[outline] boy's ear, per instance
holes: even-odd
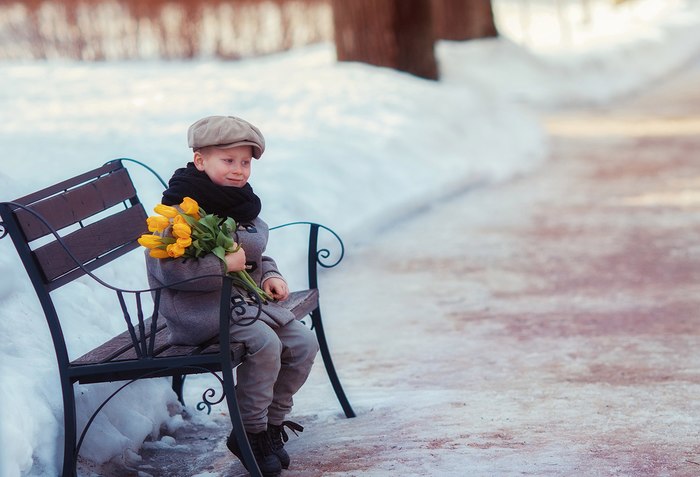
[[[202,152],[196,151],[193,156],[193,162],[196,168],[200,171],[204,171],[203,161],[204,159],[201,153]]]

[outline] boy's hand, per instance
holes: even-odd
[[[263,284],[263,290],[275,300],[281,301],[286,299],[289,295],[288,287],[285,281],[279,278],[275,277],[269,277]]]
[[[245,270],[246,266],[246,257],[245,252],[242,247],[235,252],[224,255],[227,271],[228,272],[236,272],[240,271]]]

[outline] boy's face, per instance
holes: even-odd
[[[204,148],[194,153],[194,157],[193,161],[196,168],[200,171],[205,172],[210,179],[216,184],[221,186],[242,187],[246,184],[251,174],[252,152],[252,147],[246,145],[225,149],[219,149],[212,147]]]

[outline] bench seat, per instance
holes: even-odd
[[[104,372],[96,365],[116,362],[137,361],[138,356],[133,344],[129,331],[125,331],[75,360],[71,362],[74,374],[81,384],[104,381]],[[156,329],[156,337],[154,345],[153,361],[201,355],[203,359],[201,367],[214,371],[219,370],[216,362],[208,363],[205,355],[215,355],[220,351],[217,337],[199,345],[172,345],[168,343],[168,334],[167,325],[160,319]],[[317,288],[299,291],[291,292],[289,298],[279,304],[292,311],[296,319],[302,319],[318,307],[319,295]],[[123,370],[113,373],[113,380],[133,379],[144,373],[144,367],[138,366],[131,370]],[[244,344],[239,343],[231,343],[231,354],[234,365],[240,363],[245,354]],[[183,366],[177,368],[177,373],[182,375],[202,372],[200,368]],[[175,374],[172,368],[161,373],[155,372],[152,376],[169,376]],[[144,321],[146,336],[150,336],[151,322],[150,318]]]

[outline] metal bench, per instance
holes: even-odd
[[[91,424],[103,407],[121,390],[136,380],[148,378],[173,377],[172,386],[181,401],[184,376],[191,374],[211,373],[221,382],[222,392],[219,400],[209,401],[216,394],[211,388],[204,393],[198,410],[226,400],[234,434],[242,450],[243,460],[251,475],[261,475],[249,446],[239,413],[234,390],[234,368],[246,358],[243,344],[229,342],[231,288],[237,279],[222,275],[219,336],[197,346],[172,346],[167,341],[167,326],[158,313],[159,299],[162,288],[127,290],[110,285],[93,273],[98,268],[140,247],[136,240],[146,229],[145,222],[147,215],[139,199],[133,183],[122,158],[13,201],[0,202],[0,238],[10,237],[33,285],[47,321],[56,355],[62,391],[65,432],[62,476],[76,476],[77,456]],[[52,296],[63,286],[82,276],[89,276],[99,285],[115,293],[115,313],[122,315],[126,323],[125,331],[76,359],[71,360],[64,333]],[[343,257],[343,243],[333,231],[317,223],[295,222],[272,229],[290,226],[309,226],[308,263],[309,289],[295,292],[283,304],[300,319],[309,315],[318,339],[324,364],[337,397],[347,418],[355,415],[345,395],[333,365],[323,328],[319,303],[317,267],[333,268]],[[95,410],[78,438],[76,420],[76,409],[73,384],[125,381]],[[340,253],[335,261],[327,263],[331,251],[319,247],[319,230],[328,231],[338,242]],[[79,320],[81,316],[65,316],[62,320]],[[85,308],[85,316],[94,312]]]

